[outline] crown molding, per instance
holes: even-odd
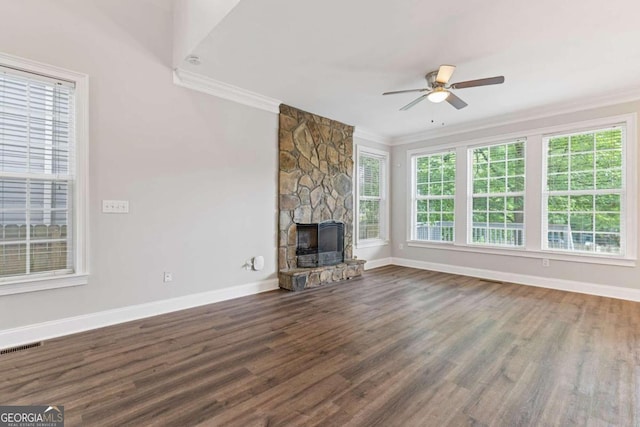
[[[593,98],[587,101],[577,100],[528,109],[517,112],[464,123],[445,128],[433,129],[402,135],[389,137],[368,129],[357,126],[354,132],[354,137],[390,146],[395,146],[427,141],[438,138],[545,118],[640,100],[640,88],[633,88],[625,91]],[[273,113],[279,113],[279,105],[283,102],[273,98],[219,81],[203,75],[178,68],[173,71],[174,84]]]
[[[576,100],[569,102],[553,104],[548,106],[532,108],[518,112],[470,122],[442,129],[422,131],[391,138],[390,145],[394,146],[426,141],[438,138],[502,126],[566,114],[630,102],[640,101],[640,88],[634,88],[621,93],[611,94],[590,99],[588,102]]]
[[[187,88],[209,94],[218,97],[273,113],[278,114],[281,101],[207,77],[200,74],[177,68],[173,73],[173,80],[174,84]]]
[[[357,126],[356,127],[353,136],[361,139],[386,145],[392,145],[392,138],[379,134],[367,129]]]

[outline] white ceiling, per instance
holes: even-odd
[[[542,108],[568,102],[581,102],[608,94],[627,93],[640,87],[640,3],[636,0],[544,0],[454,0],[443,2],[419,0],[269,0],[242,0],[194,50],[202,58],[202,65],[185,68],[223,82],[280,100],[293,106],[370,130],[381,135],[395,137],[426,131],[458,126],[520,111]],[[425,101],[405,113],[397,110],[415,98],[416,93],[382,97],[381,92],[425,87],[424,74],[441,64],[453,64],[458,66],[451,82],[502,75],[507,79],[504,85],[464,89],[455,92],[470,105],[459,112],[447,103],[435,104]]]

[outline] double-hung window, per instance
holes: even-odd
[[[635,265],[637,254],[637,138],[635,113],[611,117],[605,117],[577,123],[568,123],[471,141],[449,142],[427,148],[408,151],[410,190],[408,200],[407,245],[416,247],[439,248],[454,251],[480,252],[500,255],[616,265]]]
[[[453,242],[455,226],[454,208],[455,204],[456,156],[455,150],[430,154],[414,156],[412,168],[413,172],[412,239],[416,240],[442,242]]]
[[[359,245],[365,245],[374,244],[386,241],[387,237],[387,224],[388,218],[387,195],[388,153],[362,146],[358,146],[357,157],[357,172],[358,186],[357,190],[358,204],[357,236]]]
[[[525,143],[522,139],[512,142],[474,148],[470,150],[471,155],[472,211],[470,227],[470,243],[495,246],[523,247],[525,238],[524,206],[525,192]]]
[[[79,201],[76,157],[77,145],[76,83],[10,67],[0,66],[0,289],[1,293],[12,293],[20,291],[5,291],[4,283],[78,275],[82,267],[79,262],[77,243],[83,240],[76,234],[82,231],[77,218],[84,213],[75,207]]]
[[[544,145],[546,152],[546,179],[543,206],[545,210],[543,225],[544,249],[582,253],[596,253],[604,255],[624,255],[625,197],[625,125],[617,125],[604,128],[567,134],[550,135],[544,138]]]

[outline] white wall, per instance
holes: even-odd
[[[640,267],[615,266],[598,264],[590,264],[553,260],[549,268],[542,268],[540,259],[489,254],[477,252],[465,252],[407,246],[407,228],[409,201],[408,187],[407,151],[420,148],[436,145],[467,141],[552,126],[629,113],[637,113],[640,109],[640,102],[612,106],[536,120],[440,138],[423,142],[393,147],[391,163],[392,185],[391,189],[392,223],[392,255],[395,259],[406,259],[439,264],[449,266],[488,270],[503,273],[511,273],[515,275],[525,275],[634,289],[640,289]],[[639,240],[640,236],[636,236],[634,244]],[[400,244],[404,244],[404,249],[399,249]],[[629,141],[629,143],[638,143],[638,141]]]
[[[356,243],[354,241],[354,255],[359,259],[363,259],[369,262],[368,267],[365,263],[365,268],[369,268],[378,265],[372,261],[389,259],[391,256],[391,243],[385,245],[372,247],[358,248]],[[392,151],[390,146],[367,140],[358,136],[354,136],[354,162],[356,159],[356,146],[368,147],[387,152]],[[358,201],[354,199],[354,227],[357,220],[357,205]],[[357,185],[357,165],[353,164],[356,169],[354,186]],[[391,178],[390,173],[387,177]],[[390,209],[388,213],[392,213]],[[354,229],[354,237],[356,235]],[[390,200],[387,201],[389,204]]]
[[[0,297],[0,330],[30,324],[276,278],[277,115],[189,90],[173,85],[171,68],[172,18],[169,8],[155,6],[149,2],[124,0],[1,0],[0,51],[85,73],[90,77],[90,282],[84,286]],[[99,211],[102,198],[130,200],[130,215],[104,215]],[[265,257],[265,269],[259,273],[241,269],[247,258],[259,254]],[[174,272],[174,280],[170,285],[162,282],[163,271]]]

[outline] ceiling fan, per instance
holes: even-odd
[[[466,107],[468,104],[451,92],[452,89],[457,89],[498,84],[502,84],[505,80],[504,76],[500,76],[460,82],[449,84],[448,83],[456,67],[451,65],[441,65],[438,70],[429,72],[425,77],[428,84],[428,88],[386,92],[382,95],[387,95],[414,92],[428,92],[400,109],[402,111],[408,110],[425,99],[429,99],[431,102],[438,103],[446,100],[450,104],[458,110]]]

